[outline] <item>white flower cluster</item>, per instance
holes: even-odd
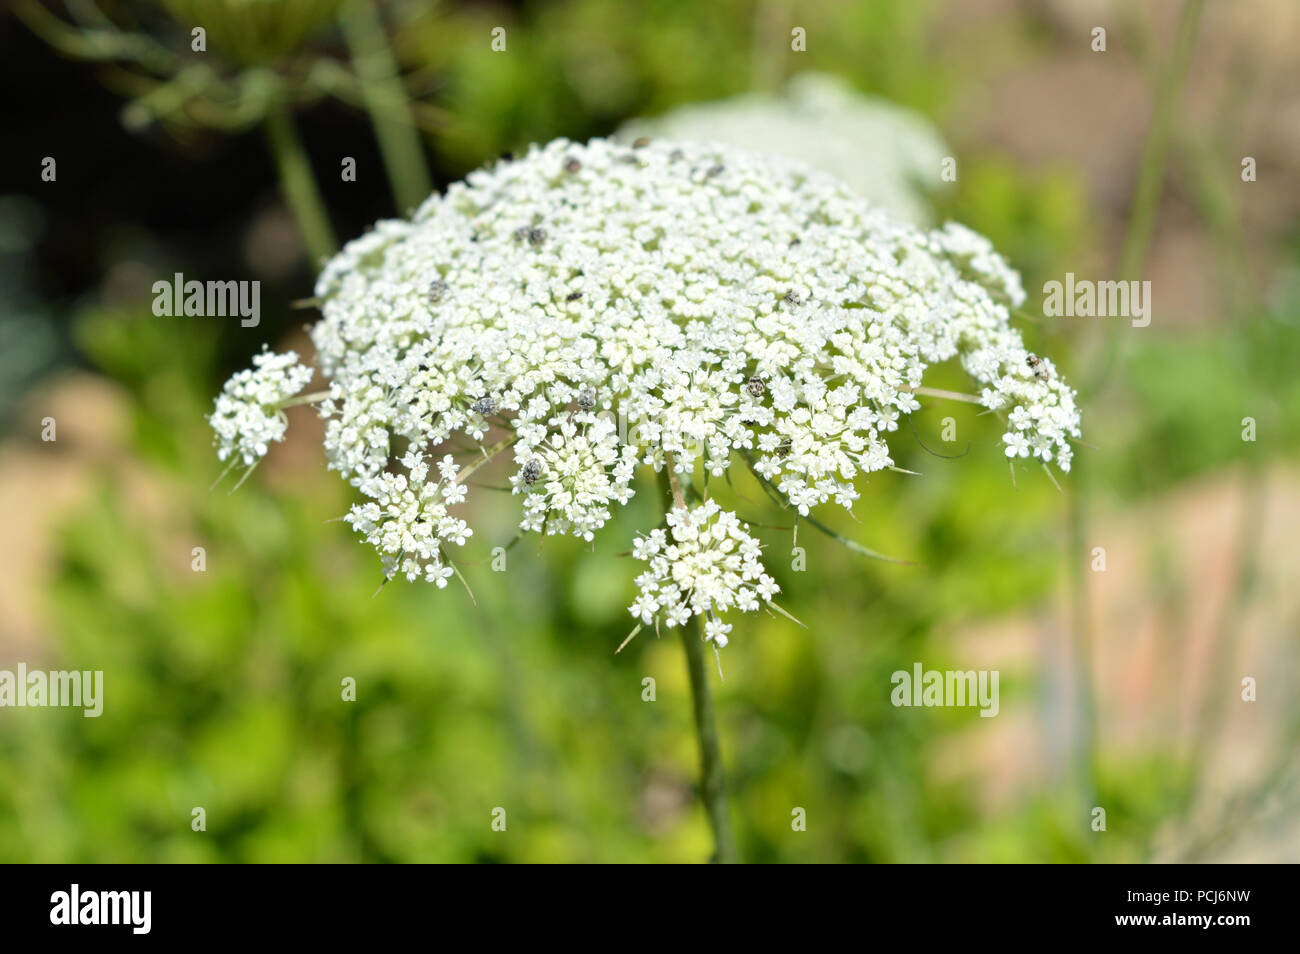
[[[438,463],[438,480],[431,480],[425,455],[412,447],[400,460],[407,474],[384,473],[363,479],[359,488],[371,500],[354,506],[345,520],[382,554],[386,577],[401,572],[410,582],[421,577],[443,589],[455,571],[444,563],[443,545],[445,541],[461,546],[473,532],[463,520],[449,516],[447,508],[465,500],[466,488],[456,480],[460,470],[449,453]]]
[[[824,173],[781,159],[752,155],[728,146],[653,141],[628,146],[597,139],[584,145],[560,140],[479,172],[427,201],[410,221],[385,221],[329,262],[316,285],[324,317],[311,331],[330,392],[322,405],[327,459],[366,497],[349,519],[385,557],[389,571],[445,582],[451,570],[446,547],[463,543],[470,530],[447,511],[466,497],[465,476],[446,457],[433,475],[427,463],[456,438],[514,453],[513,491],[523,498],[522,529],[591,537],[632,494],[636,466],[723,475],[737,460],[747,460],[803,513],[829,500],[852,506],[856,478],[892,465],[886,438],[918,404],[916,391],[928,366],[956,358],[982,387],[982,403],[1010,416],[1007,447],[1068,469],[1079,422],[1073,395],[1048,362],[1028,353],[1006,310],[1024,301],[1019,279],[983,238],[957,226],[929,232],[897,221]],[[224,446],[259,452],[280,434],[253,412],[213,416]],[[227,385],[233,401],[257,375],[294,366],[262,356],[258,370]],[[268,386],[250,406],[268,411],[284,388]],[[716,610],[732,604],[717,591],[699,590]]]
[[[647,625],[660,616],[669,627],[685,624],[693,615],[706,616],[705,637],[720,647],[726,646],[731,626],[715,616],[733,607],[745,612],[754,611],[780,591],[774,580],[766,574],[759,559],[760,545],[734,513],[722,511],[716,501],[708,500],[693,509],[675,508],[666,515],[667,529],[656,529],[634,541],[633,556],[649,563],[649,568],[636,579],[641,593],[628,611]]]
[[[883,99],[861,94],[841,77],[807,71],[792,78],[782,94],[752,92],[721,101],[680,106],[656,117],[632,120],[614,135],[627,144],[642,136],[679,140],[698,140],[727,143],[748,150],[779,155],[800,161],[836,176],[857,193],[902,220],[918,224],[931,222],[930,197],[947,185],[941,177],[943,158],[953,155],[937,128],[924,116]]]
[[[269,443],[282,440],[287,428],[287,419],[281,407],[282,402],[298,393],[312,378],[314,370],[301,364],[296,353],[274,354],[265,349],[253,359],[254,368],[240,371],[229,380],[216,400],[214,413],[208,418],[216,436],[219,460],[226,461],[234,456],[250,467],[267,453]]]
[[[572,533],[589,540],[610,517],[609,503],[626,504],[633,495],[630,485],[638,455],[635,448],[624,444],[620,451],[616,426],[609,416],[598,416],[587,410],[552,420],[546,425],[535,423],[519,425],[515,455],[525,463],[510,481],[515,492],[525,494],[522,530],[551,533]]]

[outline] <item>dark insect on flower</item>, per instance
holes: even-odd
[[[792,444],[790,438],[787,437],[779,444],[776,450],[777,455],[780,459],[784,459],[788,457],[792,450]]]
[[[540,247],[545,241],[547,237],[545,230],[539,227],[533,227],[526,230],[526,238],[530,245],[534,247]]]
[[[641,136],[634,140],[631,146],[635,149],[643,148],[651,143],[651,138],[647,136]]]
[[[750,395],[756,398],[761,398],[765,392],[765,382],[761,376],[755,374],[748,379],[746,389]]]
[[[473,410],[481,416],[486,417],[492,414],[496,411],[497,407],[495,400],[490,396],[484,396],[477,401],[473,406]]]
[[[1030,352],[1026,357],[1026,364],[1033,370],[1034,376],[1040,380],[1047,380],[1049,376],[1047,369],[1042,363],[1042,359]]]
[[[670,161],[674,162],[679,161],[684,158],[684,152],[680,149],[673,149],[670,153],[669,157]]]
[[[520,227],[513,232],[512,235],[513,239],[517,242],[521,242],[528,238],[530,230],[530,227]]]
[[[535,458],[527,461],[522,468],[522,477],[525,483],[529,485],[534,484],[541,474],[542,470],[542,466],[541,461]]]
[[[581,162],[575,157],[568,157],[565,161],[563,165],[564,170],[569,173],[577,173],[581,168]]]
[[[788,246],[792,248],[800,244],[801,244],[801,239],[797,237],[791,239],[791,240]]]
[[[791,289],[786,292],[783,299],[785,303],[792,306],[800,304],[801,299],[799,295],[794,289]]]
[[[442,301],[448,289],[447,283],[442,280],[436,280],[429,285],[427,296],[430,303],[436,304]]]
[[[595,408],[596,402],[596,396],[594,390],[590,388],[584,388],[578,393],[577,401],[579,408],[584,411],[589,411]]]
[[[582,298],[583,294],[581,291],[576,291],[569,293],[566,297],[566,302],[573,302],[578,300]]]
[[[707,172],[705,178],[711,178],[720,174],[725,171],[725,166],[720,163],[711,167]]]

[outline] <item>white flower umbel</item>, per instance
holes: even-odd
[[[659,116],[633,120],[615,133],[618,140],[629,143],[642,136],[721,142],[757,152],[775,154],[798,160],[836,176],[858,194],[904,221],[922,224],[931,222],[931,197],[948,185],[942,178],[943,157],[953,155],[936,127],[924,116],[883,99],[862,94],[840,77],[809,71],[793,77],[782,94],[751,92],[721,101],[681,105]]]
[[[525,493],[523,530],[553,533],[572,533],[588,540],[610,518],[609,503],[626,503],[633,495],[630,485],[636,462],[636,449],[625,445],[620,451],[616,426],[609,416],[597,417],[589,411],[549,418],[546,428],[520,428],[520,438],[515,447],[516,458],[526,462],[511,480],[514,493]]]
[[[685,624],[693,616],[706,616],[705,637],[720,648],[726,645],[731,627],[715,617],[733,607],[743,611],[756,611],[780,590],[774,580],[766,574],[759,559],[760,545],[734,513],[723,511],[715,501],[708,500],[693,509],[674,508],[666,515],[667,531],[657,528],[634,542],[633,556],[648,563],[650,567],[636,579],[640,594],[628,611],[646,625],[661,618],[669,628]]]
[[[283,403],[301,390],[313,377],[313,369],[300,364],[297,353],[274,354],[265,349],[253,359],[254,368],[239,371],[226,383],[209,420],[217,439],[219,460],[240,460],[247,466],[252,466],[266,454],[270,443],[282,440],[287,429],[287,419],[282,409]]]
[[[803,165],[719,145],[556,141],[471,176],[424,203],[410,221],[383,221],[328,262],[315,288],[324,316],[312,332],[329,391],[321,405],[329,463],[367,497],[348,519],[382,554],[389,572],[445,583],[452,568],[449,551],[470,536],[467,525],[449,512],[466,497],[468,470],[511,448],[523,531],[573,534],[589,540],[632,495],[637,466],[722,475],[738,461],[751,466],[803,514],[831,500],[851,508],[857,478],[893,465],[886,437],[917,407],[927,367],[956,358],[978,384],[980,403],[1007,416],[1006,451],[1068,468],[1080,421],[1073,395],[1048,360],[1028,353],[1007,312],[1025,299],[1018,277],[980,236],[956,225],[929,232],[898,221],[833,178]],[[255,370],[232,378],[213,418],[223,456],[238,452],[249,463],[284,433],[277,403],[307,379],[292,357],[260,356]],[[766,599],[752,545],[734,586],[711,577],[708,583],[644,590],[638,603],[680,623],[683,612],[713,614]],[[459,471],[445,455],[451,439],[486,444],[489,432],[506,435]],[[719,643],[726,635],[719,622],[707,631]]]
[[[448,507],[465,500],[465,486],[457,481],[460,471],[450,454],[444,456],[438,467],[438,480],[430,479],[428,464],[421,451],[411,449],[401,460],[407,474],[384,473],[361,480],[360,489],[371,500],[353,506],[345,520],[382,554],[386,577],[400,572],[411,582],[421,577],[443,589],[455,571],[444,563],[443,543],[462,545],[473,532],[464,521],[448,515]]]

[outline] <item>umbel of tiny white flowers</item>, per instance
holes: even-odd
[[[313,377],[312,369],[301,364],[295,351],[274,355],[263,346],[263,351],[253,359],[253,368],[238,372],[228,380],[221,394],[217,397],[214,411],[209,420],[217,439],[219,460],[231,462],[226,471],[241,461],[250,471],[267,452],[269,443],[283,440],[288,424],[283,408]]]
[[[478,173],[427,200],[410,220],[381,222],[326,264],[315,289],[324,317],[311,331],[327,390],[319,393],[328,462],[363,496],[346,519],[381,554],[386,572],[445,586],[455,567],[451,556],[474,532],[454,511],[467,499],[469,471],[508,449],[514,458],[511,490],[522,499],[521,532],[573,534],[589,540],[634,493],[637,468],[723,475],[739,460],[803,516],[829,501],[852,508],[856,478],[894,465],[887,441],[902,416],[918,409],[927,367],[956,358],[980,387],[977,401],[1007,417],[1006,452],[1068,469],[1080,422],[1073,395],[1048,359],[1029,354],[1008,316],[1025,298],[1019,279],[986,240],[958,224],[928,231],[895,220],[829,176],[800,164],[716,144],[653,142],[624,146],[600,139],[581,145],[561,139]],[[707,501],[689,518],[680,497],[664,528],[641,538],[636,555],[650,563],[631,615],[674,624],[699,614],[715,647],[727,639],[722,613],[766,607],[776,585],[762,572],[757,545],[732,514]],[[220,456],[252,465],[284,434],[282,409],[311,376],[293,355],[263,355],[226,385],[212,418]],[[476,460],[462,467],[450,451],[453,438],[477,445]]]
[[[694,616],[705,617],[705,638],[713,643],[715,650],[726,646],[732,626],[719,619],[718,614],[733,608],[746,612],[757,610],[761,602],[770,604],[779,587],[765,571],[759,559],[761,546],[735,514],[724,510],[711,498],[693,509],[675,507],[666,514],[667,529],[656,529],[635,539],[632,555],[648,564],[648,569],[636,579],[641,594],[628,610],[641,621],[623,645],[639,632],[640,626],[663,620],[669,628],[685,624]]]

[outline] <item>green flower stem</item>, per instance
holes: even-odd
[[[341,24],[355,70],[361,82],[362,97],[372,122],[384,165],[399,213],[417,207],[431,194],[432,186],[420,139],[414,123],[404,86],[382,22],[372,0],[354,0],[346,9]]]
[[[696,622],[681,628],[692,692],[694,722],[700,746],[701,778],[701,793],[715,841],[715,854],[712,860],[718,863],[735,863],[737,859],[729,816],[724,770],[703,644],[697,616]]]
[[[298,135],[288,104],[281,100],[267,110],[264,125],[283,191],[292,211],[314,266],[337,252],[338,245],[305,150]]]
[[[693,715],[700,751],[701,775],[700,790],[715,842],[714,863],[736,863],[737,857],[730,822],[725,781],[725,773],[705,657],[699,617],[695,617],[693,622],[681,627],[692,693]],[[685,509],[685,499],[672,455],[666,454],[665,466],[658,476],[665,499],[671,495],[673,507]]]

